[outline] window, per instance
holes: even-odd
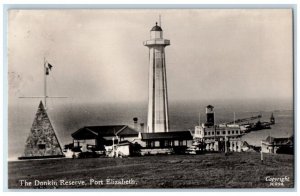
[[[193,141],[192,140],[188,140],[187,142],[187,146],[192,146]]]
[[[213,130],[212,135],[214,135],[214,131]]]
[[[232,130],[232,134],[234,134],[234,130]]]
[[[179,146],[183,146],[183,140],[179,140]]]
[[[146,147],[150,147],[148,148],[154,147],[154,142],[152,141],[146,141]]]
[[[226,133],[224,130],[223,132],[224,136]]]
[[[210,135],[210,132],[208,132],[208,135]]]
[[[187,145],[187,140],[184,140],[183,145],[187,146],[185,145]]]
[[[159,147],[160,146],[160,142],[159,141],[155,141],[155,147]]]
[[[227,131],[227,134],[230,134],[230,131]]]
[[[236,134],[238,134],[238,130],[236,130]]]
[[[221,134],[219,133],[221,132],[217,131],[217,135]]]
[[[171,143],[173,143],[169,140],[165,140],[165,146],[167,147],[171,146]]]
[[[86,140],[74,140],[74,146],[78,147],[82,147],[84,145],[85,141]]]
[[[46,148],[46,144],[38,144],[38,149],[45,149]]]
[[[179,144],[178,140],[175,140],[174,143],[175,146],[178,146]]]
[[[207,135],[206,131],[205,133],[204,131],[204,135]]]

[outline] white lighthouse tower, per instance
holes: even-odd
[[[165,47],[169,45],[171,40],[163,39],[163,32],[161,27],[156,24],[151,30],[150,33],[150,40],[145,41],[143,44],[149,48],[149,87],[148,114],[147,131],[148,133],[163,132],[168,132],[169,130],[168,100],[167,91],[166,67],[165,58]]]

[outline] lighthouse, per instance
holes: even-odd
[[[166,72],[165,49],[166,46],[170,45],[170,40],[164,39],[163,36],[163,31],[161,27],[156,24],[151,30],[150,33],[150,40],[145,41],[143,44],[149,48],[149,89],[148,108],[147,131],[148,133],[165,132],[169,132],[169,123],[168,104],[167,85]]]

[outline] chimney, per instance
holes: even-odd
[[[134,125],[133,123],[133,128],[136,130],[138,130],[137,123],[138,125],[138,119],[139,118],[135,117],[133,119]]]
[[[144,131],[144,123],[140,123],[140,132],[143,133]]]

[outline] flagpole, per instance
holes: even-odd
[[[201,111],[199,111],[199,129],[201,126]]]
[[[47,62],[46,58],[44,57],[43,56],[44,66],[44,74],[43,72],[44,76],[44,87],[43,92],[44,90],[43,96],[22,96],[18,98],[38,98],[45,99],[41,101],[44,101],[44,108],[46,111],[47,107],[47,98],[67,98],[69,97],[57,96],[48,96],[47,93],[47,75],[49,75],[49,72],[53,66]]]
[[[47,79],[46,70],[47,72],[46,67],[46,61],[44,56],[44,97],[45,109],[47,109],[47,105],[46,101],[47,97]]]
[[[235,111],[234,113],[234,126],[235,124]]]

